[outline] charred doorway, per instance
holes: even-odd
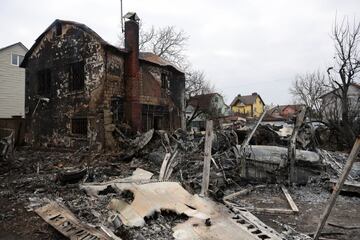
[[[151,105],[143,104],[142,107],[142,121],[143,131],[147,131],[151,129],[160,130],[170,130],[169,112],[168,108],[163,106],[157,105]]]

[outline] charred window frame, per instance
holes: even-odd
[[[83,61],[79,62],[73,63],[69,65],[69,90],[72,91],[80,91],[84,89],[85,85],[84,66],[84,62]]]
[[[111,110],[113,114],[113,119],[117,122],[119,123],[123,121],[124,119],[124,99],[121,97],[112,97],[111,102]]]
[[[88,119],[85,117],[76,117],[71,119],[71,130],[72,134],[81,135],[87,136],[88,126]]]
[[[164,73],[162,73],[161,76],[161,88],[164,89],[168,89],[169,87],[169,78],[168,74]]]
[[[49,95],[51,91],[51,70],[49,69],[45,69],[38,71],[37,75],[38,79],[37,93],[40,95]]]
[[[58,36],[62,35],[62,24],[59,22],[57,22],[55,26],[56,30],[56,36]]]

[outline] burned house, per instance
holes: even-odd
[[[108,43],[86,25],[70,21],[56,20],[36,39],[35,43],[27,53],[21,66],[26,69],[26,98],[25,102],[26,112],[27,138],[29,143],[56,146],[75,146],[84,144],[89,144],[93,146],[113,148],[116,144],[113,133],[116,129],[116,124],[127,123],[136,131],[146,131],[152,128],[170,130],[184,127],[184,94],[185,80],[184,73],[172,64],[153,54],[139,52],[139,26],[135,17],[125,22],[125,48],[118,48]]]

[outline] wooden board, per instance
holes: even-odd
[[[46,205],[35,210],[35,211],[41,218],[52,226],[65,236],[72,240],[82,239],[105,240],[110,240],[115,238],[109,236],[104,232],[88,225],[82,223],[74,216],[72,212],[63,206],[59,205],[57,202],[51,202]]]

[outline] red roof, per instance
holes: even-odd
[[[221,96],[217,93],[208,93],[210,94],[205,94],[199,95],[192,97],[188,100],[188,105],[190,105],[194,107],[196,107],[200,110],[204,111],[209,110],[209,109],[212,99],[215,95],[217,95]]]

